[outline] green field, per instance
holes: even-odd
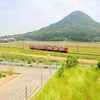
[[[98,42],[92,42],[94,43],[90,42],[45,42],[41,41],[43,42],[39,41],[41,42],[37,41],[30,42],[22,41],[17,41],[19,42],[5,43],[0,43],[0,46],[12,47],[19,48],[29,49],[29,45],[31,44],[38,45],[50,45],[63,46],[67,46],[69,48],[69,52],[72,52],[77,53],[77,48],[79,53],[82,53],[80,52],[85,53],[100,54],[100,43]]]
[[[95,42],[91,43],[93,42],[90,42],[86,43],[88,42],[82,43],[84,42],[77,42],[79,43],[75,42],[43,42],[35,41],[31,42],[33,41],[29,42],[23,41],[17,41],[19,42],[5,43],[0,43],[0,54],[8,53],[9,54],[15,54],[19,53],[28,54],[32,54],[43,55],[47,56],[49,54],[52,56],[56,56],[65,57],[69,54],[71,53],[74,54],[72,53],[78,54],[79,58],[95,59],[99,59],[100,57],[100,56],[98,56],[96,55],[100,55],[100,44],[99,42]],[[63,46],[67,46],[69,49],[69,53],[65,53],[51,52],[46,51],[32,50],[29,49],[30,44],[39,45],[52,45]],[[89,55],[85,55],[88,54],[94,54],[93,56]]]

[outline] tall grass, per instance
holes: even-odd
[[[76,67],[74,68],[72,68],[64,70],[64,72],[63,76],[59,78],[57,77],[57,73],[53,76],[54,77],[50,79],[43,89],[36,94],[32,99],[33,100],[100,100],[100,70],[97,70],[99,69],[93,67],[93,68]]]
[[[15,74],[16,73],[13,67],[10,67],[7,71],[8,74],[11,75]]]

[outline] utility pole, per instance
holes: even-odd
[[[23,50],[24,48],[24,39],[23,41]]]
[[[78,53],[78,40],[77,42],[77,55]]]

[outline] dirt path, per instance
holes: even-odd
[[[63,57],[59,57],[53,56],[49,56],[49,59],[48,56],[40,55],[30,54],[26,54],[18,53],[16,54],[27,56],[36,57],[48,59],[61,60],[65,60],[67,58]],[[92,63],[90,64],[95,64],[99,61],[95,60],[83,59],[79,59],[77,60],[81,63],[90,63],[88,64]]]

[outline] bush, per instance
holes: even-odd
[[[0,79],[2,77],[6,77],[5,74],[0,71]]]
[[[0,62],[3,61],[2,57],[1,59],[0,57]]]
[[[27,61],[28,64],[31,64],[32,62],[32,58],[28,58]]]
[[[63,75],[64,70],[65,69],[61,67],[58,71],[58,72],[57,76],[60,77]]]
[[[65,61],[66,62],[66,66],[67,68],[74,67],[78,64],[78,58],[74,56],[69,55]]]
[[[97,64],[97,65],[100,70],[100,59]]]
[[[71,56],[69,55],[66,60],[61,63],[61,69],[60,67],[57,73],[58,77],[61,77],[63,74],[65,68],[69,68],[74,67],[78,64],[78,60],[77,57],[73,56]]]

